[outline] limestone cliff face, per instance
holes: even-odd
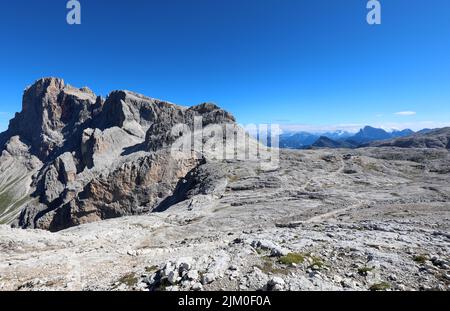
[[[79,129],[90,120],[95,113],[95,110],[101,108],[101,99],[96,97],[94,93],[87,88],[77,89],[65,84],[62,79],[46,78],[40,80],[25,90],[23,97],[22,111],[15,116],[11,121],[8,129],[4,137],[8,137],[19,136],[21,140],[30,146],[30,151],[42,160],[46,160],[66,144],[72,142]]]
[[[104,100],[87,88],[75,88],[56,78],[47,78],[39,80],[24,91],[22,111],[10,121],[9,129],[0,135],[2,152],[0,162],[0,221],[24,228],[41,228],[55,231],[83,223],[121,216],[150,212],[173,193],[178,183],[192,170],[206,159],[201,152],[195,152],[189,157],[174,157],[170,147],[177,137],[172,134],[172,127],[182,122],[192,129],[195,117],[202,117],[202,126],[214,124],[234,124],[235,120],[232,115],[213,104],[203,104],[189,108],[150,98],[128,91],[114,91]]]

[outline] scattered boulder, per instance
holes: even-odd
[[[285,287],[285,282],[282,278],[278,277],[274,277],[270,279],[267,284],[267,290],[272,291],[282,291]]]
[[[265,240],[256,240],[258,241],[253,241],[251,244],[252,247],[270,251],[270,255],[274,257],[279,257],[288,255],[291,252],[287,249],[283,248],[275,243],[271,241]]]

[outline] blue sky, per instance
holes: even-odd
[[[5,129],[9,118],[21,108],[21,98],[24,88],[40,77],[56,76],[75,86],[88,86],[98,94],[105,96],[114,89],[128,89],[153,97],[188,106],[208,101],[214,102],[233,113],[240,123],[282,123],[286,128],[303,129],[355,128],[367,124],[386,127],[415,128],[442,126],[450,123],[450,0],[382,0],[382,25],[372,27],[366,23],[366,0],[166,0],[162,1],[136,0],[80,0],[82,7],[82,25],[71,26],[66,23],[66,0],[14,0],[0,9],[0,129]]]

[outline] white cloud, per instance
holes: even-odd
[[[399,112],[396,112],[395,115],[402,116],[413,116],[417,114],[416,112],[412,111],[403,111]]]

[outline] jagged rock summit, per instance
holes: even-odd
[[[56,78],[42,78],[24,91],[22,109],[11,121],[7,131],[0,134],[0,144],[2,151],[0,158],[0,223],[9,223],[24,228],[40,228],[55,231],[83,223],[151,211],[167,198],[171,196],[178,183],[200,164],[208,160],[208,155],[197,149],[190,156],[175,157],[170,148],[178,137],[172,133],[174,126],[184,124],[184,130],[193,130],[196,117],[201,117],[201,126],[230,124],[237,128],[234,117],[214,104],[206,103],[189,108],[126,91],[114,91],[105,99],[95,95],[89,88],[75,88]]]

